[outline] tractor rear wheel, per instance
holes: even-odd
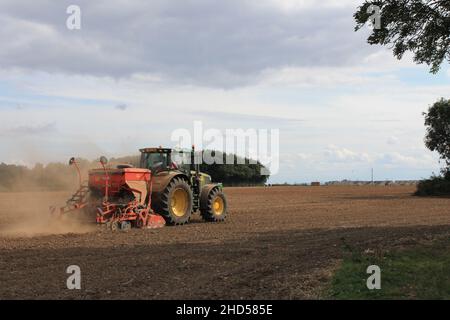
[[[158,213],[163,216],[168,224],[173,225],[181,225],[187,223],[190,219],[193,207],[193,196],[191,188],[185,179],[175,178],[169,184],[163,192],[161,196]]]
[[[215,188],[210,191],[206,200],[201,209],[201,214],[202,218],[206,221],[212,222],[216,222],[225,221],[227,214],[227,200],[225,194],[219,188]]]

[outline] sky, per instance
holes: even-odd
[[[135,154],[139,148],[160,145],[175,147],[170,135],[177,129],[193,130],[195,121],[201,121],[203,129],[216,129],[223,133],[228,129],[271,129],[279,131],[279,171],[270,178],[271,182],[304,182],[348,179],[370,180],[373,167],[376,180],[400,180],[425,178],[440,171],[439,156],[426,149],[423,141],[425,133],[423,111],[450,91],[450,68],[445,62],[439,74],[431,75],[427,66],[414,64],[409,54],[399,62],[388,48],[368,45],[366,41],[370,28],[355,32],[353,14],[363,0],[235,0],[219,1],[203,0],[101,1],[0,0],[0,146],[0,162],[28,165],[66,160],[72,156],[94,159],[104,154],[108,157]],[[81,10],[81,30],[69,30],[66,25],[68,5],[77,4]]]

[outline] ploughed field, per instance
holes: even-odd
[[[196,214],[188,225],[151,230],[134,229],[129,232],[113,232],[85,221],[53,221],[48,214],[48,206],[53,204],[62,205],[69,194],[64,192],[20,193],[0,193],[0,299],[12,298],[115,299],[282,299],[319,298],[348,246],[369,249],[403,247],[450,235],[450,198],[413,198],[414,186],[332,186],[318,187],[226,188],[230,215],[225,223],[206,223]],[[81,270],[81,290],[68,290],[66,286],[66,267],[77,264]]]

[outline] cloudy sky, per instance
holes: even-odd
[[[196,0],[36,1],[0,0],[0,133],[0,162],[32,165],[37,162],[62,161],[73,155],[93,159],[100,155],[115,156],[133,154],[140,146],[171,145],[171,133],[178,128],[193,130],[194,121],[202,121],[204,129],[280,129],[280,172],[271,178],[273,182],[307,182],[313,180],[370,179],[371,167],[375,170],[375,179],[419,179],[439,170],[438,156],[425,149],[423,142],[424,129],[422,112],[450,91],[450,68],[445,64],[438,75],[430,75],[426,66],[416,66],[408,56],[402,61],[395,60],[388,49],[365,44],[369,29],[355,33],[352,15],[362,0],[230,0],[224,1]],[[76,3],[81,9],[81,30],[68,30],[66,7]]]

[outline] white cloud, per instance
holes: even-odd
[[[399,143],[399,139],[398,138],[394,136],[390,136],[387,140],[387,144],[392,145],[397,145]]]
[[[363,152],[357,152],[344,148],[333,145],[331,145],[325,150],[324,154],[326,158],[329,162],[345,162],[349,163],[358,162],[366,162],[366,163],[371,161],[370,157],[367,153]]]
[[[431,156],[431,154],[424,154],[412,156],[410,155],[404,155],[397,152],[389,152],[391,153],[386,153],[378,155],[376,159],[376,163],[389,168],[396,168],[400,167],[409,168],[430,168],[436,163],[436,159]]]

